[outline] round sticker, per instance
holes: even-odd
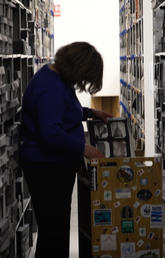
[[[140,200],[142,200],[146,201],[150,199],[151,199],[152,195],[152,193],[148,190],[142,189],[144,190],[140,190],[137,194],[137,198]]]
[[[117,173],[117,177],[121,183],[122,182],[124,184],[126,184],[132,181],[134,176],[134,173],[132,169],[128,166],[122,166]]]

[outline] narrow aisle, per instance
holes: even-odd
[[[70,258],[78,258],[79,254],[78,253],[78,216],[77,195],[77,176],[75,182],[75,183],[73,191],[72,200],[71,213],[71,217],[70,234]]]

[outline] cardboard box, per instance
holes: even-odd
[[[130,258],[134,257],[139,258],[147,254],[153,255],[153,257],[162,258],[163,256],[163,218],[162,195],[162,160],[158,158],[133,157],[131,158],[114,158],[94,160],[90,161],[90,171],[92,179],[91,198],[91,221],[92,245],[91,247],[92,257],[125,258]]]

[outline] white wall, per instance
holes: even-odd
[[[95,46],[102,56],[104,61],[103,90],[96,94],[98,95],[105,96],[119,96],[120,89],[119,82],[119,38],[119,0],[55,0],[55,4],[61,4],[61,17],[55,17],[55,51],[61,46],[70,43],[74,41],[87,41]],[[90,95],[82,93],[77,95],[78,96],[82,105],[90,106]]]

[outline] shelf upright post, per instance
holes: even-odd
[[[153,76],[154,72],[153,67],[153,15],[152,4],[150,0],[144,0],[143,3],[143,16],[144,26],[143,30],[144,54],[144,105],[145,113],[144,111],[145,117],[145,156],[153,156],[155,152],[155,145],[154,134],[155,136],[154,127],[154,84],[153,80],[154,80]]]

